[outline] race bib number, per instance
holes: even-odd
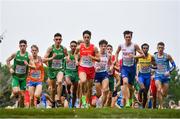
[[[132,58],[124,57],[123,60],[123,65],[126,66],[133,66],[134,64],[134,58]]]
[[[73,61],[71,61],[67,62],[66,68],[69,69],[74,69],[72,70],[76,69],[76,64],[74,59]]]
[[[15,73],[18,74],[26,74],[26,66],[17,65],[16,68]]]
[[[98,63],[97,65],[96,72],[102,72],[108,70],[106,68],[106,64],[104,63]]]
[[[41,73],[41,71],[34,71],[33,73],[32,71],[31,77],[33,78],[40,79]]]
[[[82,66],[92,67],[93,65],[93,63],[91,59],[89,59],[91,58],[87,56],[83,56],[82,59],[82,63],[81,61]]]
[[[141,73],[150,73],[150,71],[151,71],[149,66],[142,66],[140,70]]]
[[[158,64],[157,67],[157,72],[161,74],[164,74],[166,71],[166,66],[161,64]]]
[[[63,68],[62,67],[62,60],[58,60],[54,59],[52,61],[52,68],[57,69]]]

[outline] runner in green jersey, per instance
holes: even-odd
[[[15,53],[14,53],[9,57],[8,58],[6,61],[7,63],[8,68],[9,66],[10,72],[12,75],[12,90],[13,96],[15,96],[17,100],[18,104],[18,106],[23,107],[24,105],[23,100],[24,102],[24,99],[23,94],[26,88],[26,79],[28,71],[28,67],[27,66],[24,62],[29,62],[30,57],[29,56],[28,52],[26,52],[27,45],[27,41],[25,40],[20,40],[19,42],[19,46],[20,50]],[[10,63],[11,61],[11,59],[12,61],[14,58],[14,63],[12,67]]]
[[[68,59],[66,59],[65,64],[65,80],[67,85],[68,91],[69,95],[70,93],[69,107],[74,107],[74,106],[76,99],[76,93],[79,79],[77,66],[75,61],[74,54],[75,51],[77,46],[77,42],[75,41],[71,41],[70,44],[71,51],[68,52]]]
[[[49,82],[49,86],[51,97],[52,98],[54,102],[53,101],[52,107],[55,107],[55,85],[57,80],[57,95],[59,99],[59,100],[56,102],[61,103],[60,99],[62,92],[62,84],[64,76],[64,60],[65,56],[68,56],[67,51],[67,49],[61,45],[62,39],[62,35],[60,33],[56,33],[54,36],[54,42],[55,42],[52,46],[51,45],[48,49],[45,55],[45,58],[48,58],[53,56],[54,55],[56,56],[51,60],[48,62],[48,74]]]

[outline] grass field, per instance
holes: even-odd
[[[2,109],[1,107],[0,112],[0,118],[6,117],[7,118],[35,118],[33,117],[42,118],[58,118],[62,117],[71,118],[75,117],[76,118],[140,118],[138,117],[145,118],[180,118],[180,110],[172,110],[166,109],[160,110],[142,109],[144,110],[132,109],[113,109],[109,108],[99,109],[66,109],[62,108],[56,109]]]

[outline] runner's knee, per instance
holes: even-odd
[[[106,89],[102,89],[102,93],[104,94],[108,94],[109,88],[104,88]]]
[[[40,94],[36,93],[33,95],[37,98],[41,97],[40,96]]]
[[[19,95],[20,93],[20,91],[18,90],[13,90],[13,94],[15,95]]]
[[[60,80],[61,81],[57,81],[57,83],[58,85],[62,85],[62,81]]]

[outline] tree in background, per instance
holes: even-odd
[[[12,106],[14,102],[13,100],[10,100],[11,90],[12,86],[11,88],[11,75],[7,66],[6,65],[2,65],[0,62],[0,107],[10,106],[10,105]],[[44,91],[46,91],[47,87],[46,85],[46,81],[48,77],[47,76],[47,67],[44,67],[45,71],[45,81],[44,79],[45,83],[44,81],[43,86]]]
[[[180,89],[180,75],[178,67],[177,69],[172,72],[171,74],[171,78],[170,82],[168,95],[166,101],[166,105],[168,105],[168,103],[170,100],[174,100],[176,103],[177,105],[177,103],[180,99],[180,91],[179,93]]]

